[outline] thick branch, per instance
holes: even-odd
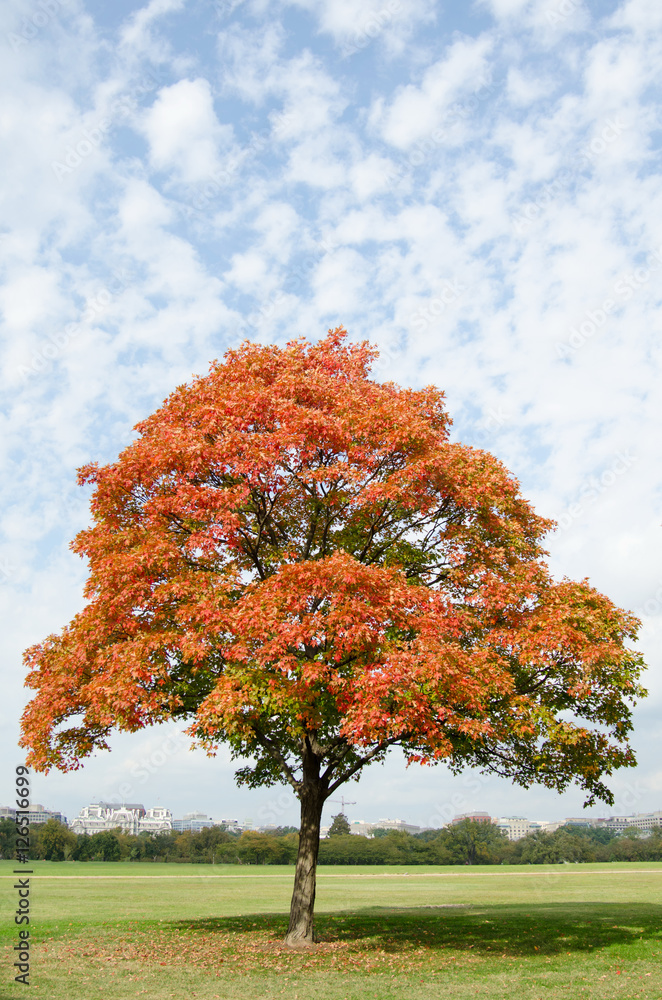
[[[383,741],[372,751],[364,757],[360,758],[352,767],[338,777],[334,783],[328,788],[328,795],[331,795],[340,785],[344,783],[368,763],[381,753],[385,749],[389,746],[398,743],[402,737],[395,738]]]
[[[275,743],[271,740],[255,726],[252,727],[257,740],[266,751],[279,765],[287,781],[297,793],[301,786],[301,782],[297,780],[292,770],[285,757]]]

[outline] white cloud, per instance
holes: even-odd
[[[175,84],[161,89],[153,105],[144,115],[142,126],[150,145],[150,162],[156,170],[162,171],[170,169],[174,175],[188,184],[208,178],[219,166],[219,146],[228,143],[232,136],[232,127],[220,125],[214,110],[211,88],[208,80],[199,78],[195,80],[182,80]]]
[[[151,0],[146,6],[138,9],[128,20],[123,27],[121,33],[121,40],[124,45],[131,48],[135,51],[140,51],[152,47],[153,43],[150,30],[154,22],[168,14],[180,11],[185,7],[186,0]]]
[[[405,43],[417,26],[434,22],[439,12],[432,0],[355,0],[289,0],[293,5],[304,8],[316,17],[319,31],[330,35],[339,47],[342,57],[349,59],[375,42],[379,42],[390,54],[400,53]]]
[[[513,104],[523,107],[531,104],[543,97],[551,95],[557,88],[556,82],[550,76],[540,76],[533,68],[529,67],[525,71],[513,66],[508,70],[507,79],[507,91],[509,99]]]
[[[532,0],[480,0],[478,5],[486,8],[498,19],[510,18],[524,14],[527,8],[531,6]]]
[[[662,25],[662,9],[656,0],[628,0],[617,7],[609,21],[609,26],[618,29],[629,29],[640,37],[645,35],[647,43],[653,41],[652,33]]]
[[[488,65],[487,58],[493,43],[486,35],[476,39],[460,38],[451,45],[444,57],[426,70],[420,86],[409,84],[399,89],[389,107],[373,114],[372,119],[386,141],[401,149],[407,148],[416,140],[431,133],[442,124],[443,115],[462,94],[475,91],[485,84]]]

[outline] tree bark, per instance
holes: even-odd
[[[284,942],[291,947],[308,947],[314,943],[314,907],[316,888],[316,873],[319,848],[322,809],[327,793],[327,784],[319,776],[319,761],[311,752],[304,761],[304,778],[299,793],[301,808],[301,821],[293,893],[291,903],[289,927]]]

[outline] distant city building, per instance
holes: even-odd
[[[363,836],[370,838],[374,837],[374,831],[378,829],[395,830],[402,830],[412,834],[420,832],[423,828],[414,824],[410,824],[401,819],[381,819],[375,822],[368,822],[361,820],[348,820],[351,834]],[[321,827],[320,834],[322,838],[327,838],[330,824]]]
[[[236,833],[240,833],[244,828],[237,819],[221,819],[220,821],[216,821],[214,825],[224,827],[229,832]]]
[[[132,803],[122,802],[121,807],[137,813],[139,819],[145,816],[146,810],[142,803]],[[101,807],[108,810],[113,811],[117,810],[120,806],[120,803],[116,802],[102,802],[96,803]]]
[[[46,809],[42,804],[34,804],[30,806],[28,814],[30,824],[46,823],[49,819],[54,819],[66,825],[67,823],[66,817],[60,812]]]
[[[212,819],[201,812],[193,812],[184,815],[183,819],[176,819],[172,821],[172,829],[178,832],[198,832],[203,829],[216,825]]]
[[[106,830],[111,828],[107,822],[109,810],[99,805],[93,804],[81,809],[79,814],[74,819],[70,825],[72,831],[77,834],[92,834]]]
[[[550,832],[558,827],[561,823],[553,823],[546,821],[535,821],[529,820],[523,817],[501,817],[494,821],[498,829],[502,830],[510,841],[516,841],[534,832],[544,830]]]
[[[352,821],[349,821],[350,828],[350,832],[355,835],[360,835],[368,837],[372,837],[373,824],[360,820],[356,820]],[[328,835],[329,824],[326,828],[326,832]]]
[[[412,834],[418,833],[422,830],[420,826],[408,823],[400,819],[381,819],[371,824],[369,824],[373,833],[375,829],[398,830]]]
[[[654,828],[658,828],[662,826],[662,811],[660,810],[650,813],[642,813],[625,816],[615,816],[604,819],[598,819],[595,825],[599,828],[607,829],[620,832],[629,827],[634,827],[646,833],[650,833]]]
[[[142,804],[128,804],[121,807],[107,803],[97,803],[83,808],[71,824],[71,828],[74,833],[94,834],[106,830],[121,829],[123,833],[134,835],[144,832],[162,832],[172,829],[172,817],[170,811],[161,807],[146,810]]]
[[[138,832],[156,833],[169,832],[173,829],[172,813],[167,809],[163,807],[155,807],[146,810],[145,814],[138,822]]]
[[[198,811],[185,814],[182,819],[173,820],[171,810],[160,806],[147,809],[140,803],[124,803],[121,807],[116,803],[100,802],[84,807],[70,825],[73,832],[91,834],[106,830],[120,829],[127,834],[178,832],[197,832],[206,828],[222,826],[235,834],[254,827],[249,819],[241,823],[236,819],[213,820],[204,813]],[[609,830],[617,834],[632,826],[647,835],[657,828],[662,828],[662,809],[655,812],[606,817],[571,817],[556,821],[532,820],[519,816],[493,818],[486,812],[472,812],[455,816],[449,825],[454,825],[466,819],[494,824],[513,842],[537,831],[553,832],[563,825]],[[415,834],[427,829],[400,819],[383,818],[375,822],[359,820],[349,821],[350,833],[372,838],[376,829],[399,830]],[[47,809],[37,802],[29,807],[28,813],[30,824],[42,824],[53,818],[66,825],[67,819],[61,812]],[[15,819],[17,809],[12,806],[0,806],[0,819]],[[329,825],[321,827],[321,837],[327,837]]]
[[[477,822],[492,823],[493,821],[491,816],[485,812],[471,812],[473,813],[468,813],[457,815],[451,820],[451,825],[455,825],[465,820],[469,820]]]
[[[522,817],[503,817],[496,819],[496,827],[505,834],[510,841],[515,841],[520,839],[527,835],[530,831],[531,824],[529,820]]]
[[[27,811],[28,819],[30,824],[46,823],[49,819],[54,819],[66,825],[67,821],[61,812],[46,809],[42,804],[32,804]],[[17,811],[15,807],[0,806],[0,819],[4,818],[15,819]]]

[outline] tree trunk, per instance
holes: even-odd
[[[285,941],[287,945],[294,947],[308,947],[314,943],[314,907],[316,887],[316,873],[319,848],[321,816],[326,790],[318,775],[309,775],[299,794],[301,805],[301,822],[293,892],[291,904],[289,925]]]

